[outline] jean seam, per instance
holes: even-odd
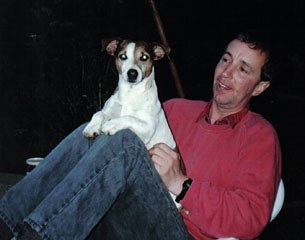
[[[163,190],[160,185],[156,182],[154,183],[157,188],[157,189],[161,190],[161,192],[164,196],[164,197],[169,204],[168,205],[171,212],[174,218],[177,225],[177,226],[180,226],[179,220],[176,218],[180,216],[181,217],[182,217],[178,211],[176,207],[172,201],[172,200],[169,195],[169,193],[167,197],[167,193],[163,191]],[[150,163],[149,165],[145,160],[145,164],[148,170],[152,176],[153,178],[154,176],[154,171],[155,170],[151,169]],[[184,235],[189,235],[184,230],[179,227],[179,231]],[[168,191],[166,187],[161,178],[160,177],[161,184],[163,184],[166,191]],[[155,171],[157,172],[156,169]],[[184,225],[183,221],[182,222]],[[177,215],[178,214],[180,215]]]

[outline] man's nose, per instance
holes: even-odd
[[[225,77],[231,77],[234,71],[235,67],[231,64],[227,65],[223,70],[222,75]]]

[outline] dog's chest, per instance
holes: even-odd
[[[136,91],[136,89],[125,89],[120,92],[119,96],[118,96],[121,107],[121,115],[127,115],[140,116],[143,114],[154,114],[157,110],[157,108],[160,108],[160,104],[158,98],[156,89],[152,88],[146,91]]]
[[[156,113],[157,108],[161,106],[155,103],[157,102],[152,103],[152,101],[149,97],[145,96],[144,96],[140,98],[134,98],[126,100],[121,101],[121,108],[120,115],[123,116],[130,115],[136,117],[144,117],[148,115],[155,115]]]

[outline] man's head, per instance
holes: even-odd
[[[252,34],[244,33],[240,33],[229,43],[220,60],[215,69],[213,90],[214,92],[214,101],[219,108],[228,113],[232,113],[240,111],[243,107],[247,106],[249,101],[253,96],[257,96],[266,90],[270,86],[271,76],[269,70],[269,65],[271,57],[270,50],[266,44],[258,38],[253,38]]]
[[[269,45],[269,41],[266,40],[264,35],[262,33],[258,33],[252,32],[248,31],[250,32],[242,32],[238,34],[237,33],[236,39],[240,40],[240,41],[248,44],[250,48],[264,52],[266,55],[266,63],[263,65],[261,73],[261,81],[267,81],[271,82],[273,78],[273,72],[274,70],[272,64],[271,50],[271,46]]]

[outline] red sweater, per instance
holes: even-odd
[[[173,99],[164,103],[164,108],[187,171],[187,176],[194,180],[184,199],[181,202],[185,209],[181,212],[185,223],[191,235],[196,239],[212,239],[231,236],[241,239],[256,239],[269,221],[278,186],[281,176],[281,155],[280,146],[276,132],[270,123],[258,114],[248,111],[234,127],[230,124],[214,125],[207,123],[202,113],[208,102],[180,99]]]

